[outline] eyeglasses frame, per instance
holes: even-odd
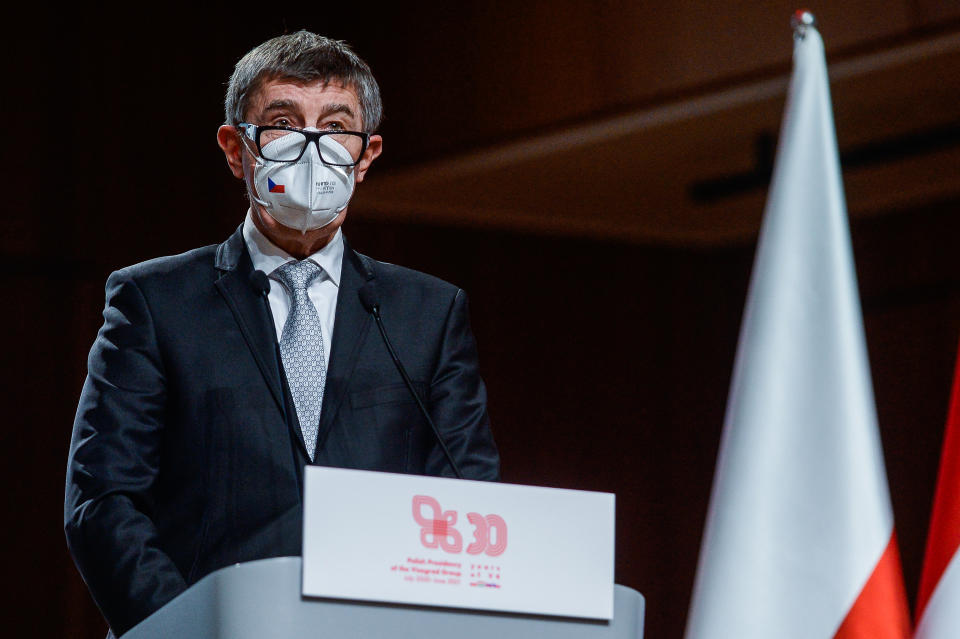
[[[362,160],[363,156],[369,145],[370,134],[366,132],[334,130],[308,131],[294,127],[274,125],[258,125],[250,123],[239,123],[235,126],[244,132],[246,138],[253,139],[260,157],[264,157],[260,140],[262,132],[270,130],[285,130],[304,135],[306,139],[297,158],[286,160],[268,160],[270,161],[290,163],[299,161],[312,141],[316,145],[321,161],[328,165],[346,168],[354,167]],[[343,164],[327,162],[324,158],[319,146],[320,138],[327,135],[340,135],[342,134],[360,137],[362,144],[358,159],[351,164]],[[254,137],[249,135],[249,127],[254,128]]]

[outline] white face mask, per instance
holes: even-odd
[[[303,233],[324,227],[336,219],[339,214],[348,204],[354,188],[354,167],[328,166],[321,161],[316,145],[311,142],[298,162],[281,162],[266,160],[255,155],[252,179],[245,167],[245,178],[251,199],[261,206],[274,219],[280,224]],[[332,136],[326,135],[318,139],[325,156],[347,163],[353,160],[346,148],[334,140]],[[271,150],[279,156],[281,146],[292,144],[289,140],[292,136],[284,136],[265,145],[264,152],[270,154]]]

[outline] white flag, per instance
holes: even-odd
[[[822,39],[812,25],[795,41],[794,64],[774,170],[747,299],[695,587],[686,632],[687,639],[821,639],[857,637],[907,639],[909,623],[878,428],[842,186]]]

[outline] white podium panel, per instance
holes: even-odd
[[[305,474],[303,563],[303,595],[346,599],[610,620],[614,611],[614,494],[310,466]]]

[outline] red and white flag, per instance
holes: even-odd
[[[960,352],[958,358],[946,427],[940,467],[916,609],[917,626],[915,635],[916,639],[955,639],[960,636],[960,532]]]
[[[723,433],[686,634],[686,639],[907,639],[911,633],[878,427],[841,177],[822,39],[812,24],[800,24],[795,39],[794,64],[772,181],[762,226],[740,336]]]

